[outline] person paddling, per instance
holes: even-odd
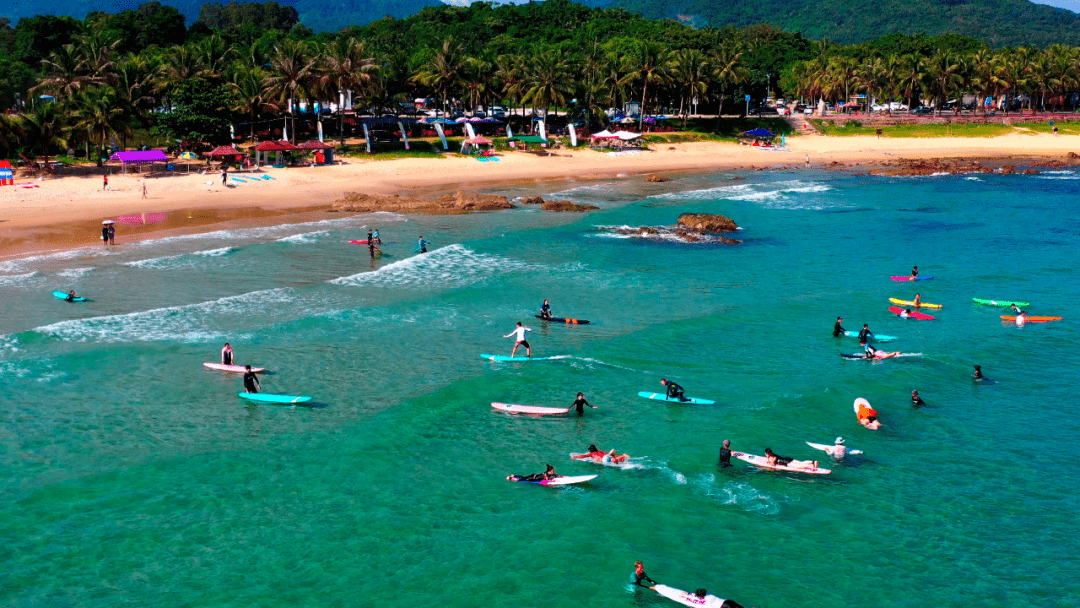
[[[243,378],[243,382],[246,393],[258,393],[261,389],[261,384],[256,374],[252,370],[251,366],[247,365]]]
[[[590,404],[585,398],[582,392],[579,392],[574,402],[571,407],[571,409],[576,409],[578,416],[583,416],[584,407],[587,406],[593,409],[598,409],[598,407]]]
[[[67,298],[66,296],[65,301],[70,302],[74,302],[76,297],[76,293],[75,290],[70,290],[68,293]]]
[[[562,476],[556,473],[555,468],[551,465],[547,463],[545,472],[541,474],[539,473],[522,476],[516,475],[511,475],[507,477],[507,480],[512,481],[533,481],[531,482],[548,481]]]
[[[909,309],[903,309],[899,314],[900,319],[901,318],[910,318],[911,316],[911,310]]]
[[[221,352],[221,361],[222,365],[233,365],[234,357],[233,351],[229,342],[225,344]]]
[[[516,328],[511,333],[504,336],[504,338],[515,337],[515,343],[511,355],[513,359],[519,346],[524,346],[526,349],[526,356],[531,358],[531,348],[528,342],[525,338],[526,333],[531,332],[531,329],[523,326],[521,322],[517,322]]]
[[[680,385],[671,381],[666,380],[666,378],[661,378],[660,383],[666,387],[666,398],[669,400],[676,400],[683,402],[690,401],[685,396],[683,387]]]
[[[838,316],[834,325],[833,334],[834,337],[838,337],[845,333],[846,330],[841,325],[843,318]]]

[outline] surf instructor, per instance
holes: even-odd
[[[252,370],[251,366],[247,365],[243,378],[243,382],[246,393],[252,393],[252,394],[260,392],[261,388],[261,384],[256,374]]]
[[[587,406],[593,409],[598,409],[598,407],[590,404],[585,398],[582,392],[578,392],[576,398],[571,407],[571,409],[576,409],[578,417],[583,416],[584,411],[584,407]]]
[[[511,355],[513,359],[519,346],[524,346],[526,349],[526,356],[531,358],[531,348],[528,342],[525,338],[526,333],[531,332],[531,329],[523,326],[521,322],[517,322],[516,328],[511,333],[504,336],[504,338],[515,337],[515,343]]]

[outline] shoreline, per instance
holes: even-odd
[[[1077,167],[1069,152],[1080,151],[1080,136],[1036,134],[981,138],[901,139],[897,138],[800,136],[787,139],[790,152],[767,151],[725,142],[654,144],[655,150],[616,156],[587,149],[553,151],[551,157],[513,151],[499,156],[500,161],[481,163],[470,157],[377,160],[349,159],[345,164],[318,168],[270,169],[271,180],[232,182],[222,188],[218,174],[191,174],[145,180],[150,198],[141,199],[142,179],[138,174],[110,174],[110,191],[103,191],[98,177],[68,177],[41,181],[32,189],[6,187],[0,191],[0,259],[100,244],[100,226],[103,219],[118,219],[117,234],[121,244],[155,237],[204,232],[229,227],[263,226],[330,217],[333,204],[351,193],[407,197],[415,208],[393,210],[400,213],[439,213],[420,202],[456,191],[471,192],[514,187],[534,187],[542,195],[554,184],[637,178],[653,174],[706,172],[720,170],[834,170],[887,173],[900,162],[931,161],[997,166],[1035,164],[1056,160]]]

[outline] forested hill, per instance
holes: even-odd
[[[980,39],[995,47],[1032,45],[1042,47],[1057,43],[1075,45],[1080,43],[1080,15],[1071,11],[1022,0],[775,0],[760,2],[748,2],[744,0],[587,0],[591,6],[621,7],[651,19],[677,19],[697,27],[734,25],[738,27],[767,22],[812,39],[826,39],[844,44],[861,43],[892,33],[941,35],[955,33]]]
[[[1033,3],[1027,0],[767,0],[759,3],[742,0],[578,0],[589,7],[622,8],[650,19],[672,19],[696,27],[745,26],[769,22],[790,32],[800,32],[809,39],[825,39],[846,44],[866,42],[892,33],[937,35],[955,33],[979,39],[995,47],[1033,45],[1041,48],[1057,43],[1080,45],[1080,15],[1071,11]],[[302,25],[317,32],[325,31],[336,32],[350,25],[362,25],[388,17],[403,18],[417,13],[426,7],[444,6],[437,0],[280,0],[281,7],[294,12]],[[82,19],[96,12],[119,13],[134,6],[132,0],[55,0],[46,4],[18,0],[0,4],[0,16],[14,20],[39,14],[66,15]],[[163,4],[178,9],[188,22],[207,21],[203,0],[163,0]],[[215,10],[244,11],[243,5],[221,3]],[[536,27],[545,28],[548,24],[536,23]],[[461,10],[445,6],[444,11]]]

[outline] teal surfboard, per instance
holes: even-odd
[[[1030,303],[1025,302],[1001,300],[994,300],[978,298],[972,298],[975,303],[995,306],[1008,307],[1014,305],[1018,307],[1026,307],[1030,306]]]
[[[678,403],[684,403],[701,404],[705,405],[710,404],[715,404],[716,402],[712,400],[686,397],[687,401],[680,401],[677,399],[668,399],[665,393],[658,393],[643,391],[638,393],[639,396],[647,399]]]
[[[309,396],[299,396],[261,393],[251,393],[241,392],[238,397],[254,402],[278,404],[292,404],[305,403],[310,401],[313,398]]]
[[[485,359],[498,362],[517,362],[540,361],[553,359],[557,357],[514,357],[486,354],[481,354],[480,356]]]
[[[893,341],[898,339],[897,337],[893,336],[877,334],[871,334],[871,342],[888,342]],[[858,338],[860,332],[854,331],[845,331],[844,335],[849,337]]]
[[[58,299],[66,300],[69,294],[61,291],[55,291],[51,293]],[[75,302],[83,302],[87,300],[85,297],[76,297],[72,300]]]

